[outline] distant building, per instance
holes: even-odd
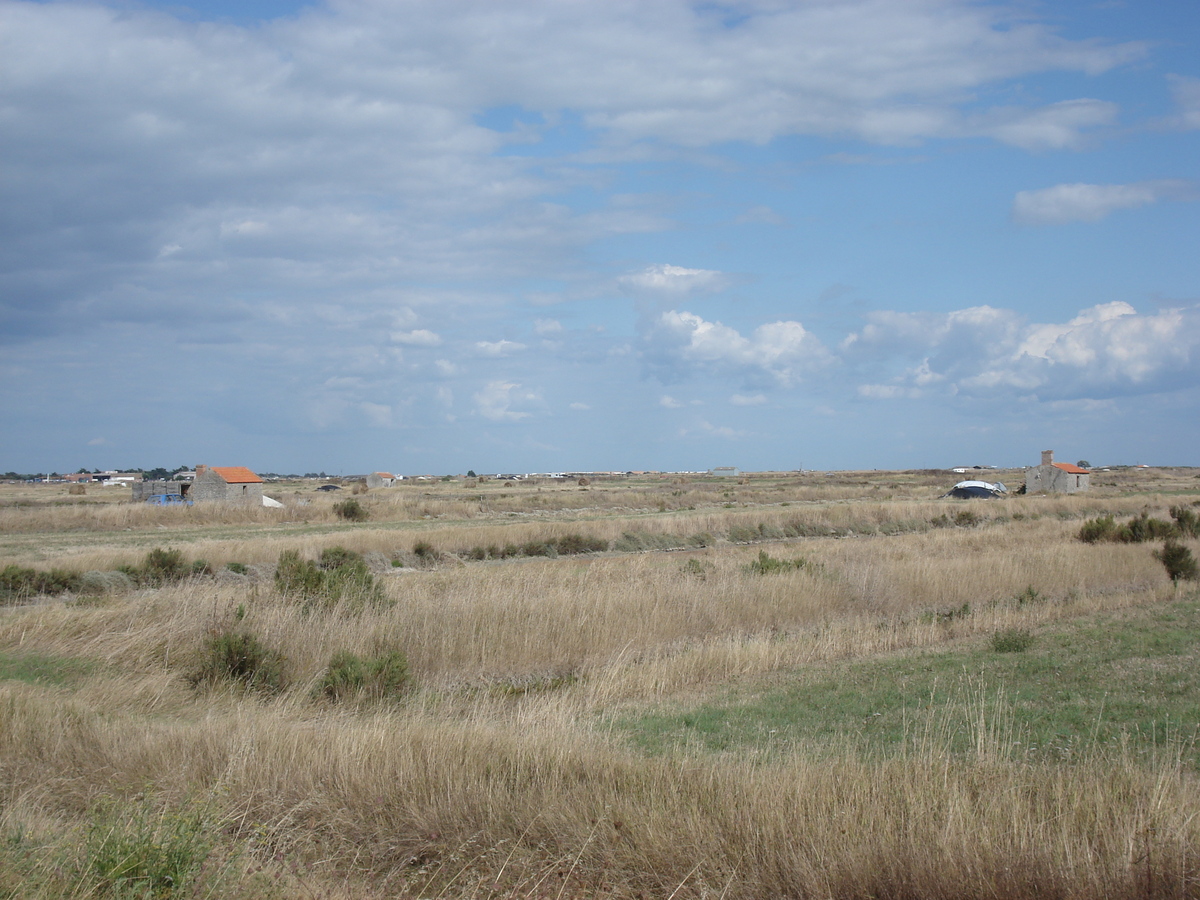
[[[726,477],[735,477],[740,475],[739,467],[731,466],[719,467],[711,468],[707,471],[710,476]]]
[[[393,474],[386,472],[374,472],[366,475],[366,483],[368,488],[376,488],[392,486],[397,479]]]
[[[186,496],[194,501],[210,501],[234,503],[244,503],[256,506],[262,506],[263,488],[262,479],[246,467],[213,467],[198,465],[196,469],[196,476]]]
[[[1071,493],[1090,490],[1090,472],[1086,469],[1067,463],[1054,463],[1052,450],[1042,451],[1042,460],[1041,464],[1026,471],[1026,493],[1040,492]]]

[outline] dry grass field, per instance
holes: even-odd
[[[1200,600],[1195,581],[1172,581],[1158,556],[1164,541],[1083,543],[1077,536],[1088,519],[1146,515],[1170,525],[1173,508],[1200,511],[1200,472],[1192,468],[1097,471],[1089,494],[964,501],[938,499],[960,477],[942,472],[762,473],[736,480],[645,475],[577,482],[457,480],[328,495],[303,482],[268,485],[284,509],[134,506],[117,487],[70,496],[65,485],[0,485],[0,857],[0,898],[154,897],[491,898],[561,897],[1166,898],[1200,896]],[[347,521],[334,506],[353,498],[368,518]],[[1016,488],[1021,472],[984,473]],[[1195,554],[1200,541],[1185,532],[1178,541]]]

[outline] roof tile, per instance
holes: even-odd
[[[262,479],[246,467],[235,466],[233,467],[210,467],[210,471],[214,472],[229,484],[244,483],[262,483]]]

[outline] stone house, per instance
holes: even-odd
[[[373,472],[366,476],[366,483],[368,488],[376,488],[392,486],[397,481],[393,474],[385,472]]]
[[[1026,471],[1026,493],[1043,492],[1072,493],[1090,490],[1090,471],[1069,463],[1054,463],[1052,450],[1042,451],[1042,460],[1041,464]]]
[[[263,506],[263,484],[262,479],[246,467],[213,467],[198,465],[196,469],[196,477],[187,493],[187,497],[196,502],[211,501],[247,504],[257,506]]]

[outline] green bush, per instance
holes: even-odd
[[[1144,511],[1118,531],[1118,540],[1127,543],[1137,543],[1174,537],[1177,533],[1175,525],[1156,518],[1152,518]]]
[[[333,504],[333,510],[338,517],[344,520],[355,522],[366,521],[369,517],[369,512],[356,500],[352,498],[339,502]]]
[[[1174,520],[1176,528],[1181,537],[1200,537],[1200,516],[1194,511],[1182,506],[1170,507],[1170,514]]]
[[[197,683],[211,684],[223,681],[238,683],[247,688],[267,692],[279,692],[284,686],[282,654],[265,646],[251,633],[238,630],[226,630],[212,635],[206,640],[205,653],[200,670],[193,679]]]
[[[748,572],[759,575],[785,571],[804,569],[811,565],[808,561],[802,558],[797,558],[790,560],[777,559],[772,557],[764,550],[760,550],[758,558],[750,563],[746,568]]]
[[[712,573],[715,572],[715,566],[711,563],[702,561],[696,558],[692,558],[685,561],[680,568],[680,572],[684,575],[688,577],[703,581]]]
[[[732,543],[747,543],[761,539],[757,529],[751,526],[741,525],[732,525],[728,532],[728,540]]]
[[[1197,580],[1198,574],[1197,562],[1189,548],[1174,540],[1169,539],[1165,542],[1161,551],[1156,551],[1155,555],[1163,564],[1173,582],[1181,580]]]
[[[243,563],[237,562],[231,562],[226,564],[225,568],[232,573],[245,576],[249,574],[249,567]]]
[[[119,898],[161,898],[215,896],[220,895],[221,866],[211,866],[219,831],[203,812],[188,809],[178,812],[164,810],[156,812],[147,806],[137,809],[131,816],[127,807],[104,804],[94,810],[86,841],[85,859],[91,877],[80,881],[92,881],[96,887],[87,896],[111,896]]]
[[[1018,606],[1031,605],[1044,601],[1045,597],[1038,592],[1031,584],[1025,590],[1014,598]]]
[[[339,651],[333,655],[322,679],[315,692],[332,700],[339,701],[354,696],[376,700],[392,699],[401,696],[408,687],[410,679],[407,657],[397,650],[365,658],[348,651]]]
[[[211,570],[206,561],[198,560],[192,563],[186,562],[181,551],[168,548],[154,548],[148,553],[139,566],[124,565],[117,570],[126,575],[137,585],[155,587],[181,582],[191,576],[212,575]]]
[[[613,542],[612,549],[621,552],[636,552],[650,550],[679,549],[687,546],[686,539],[671,535],[642,531],[624,532],[621,537]]]
[[[566,555],[593,552],[602,552],[608,550],[608,542],[599,538],[572,533],[560,537],[554,541],[554,547],[559,554]]]
[[[838,533],[836,529],[824,524],[805,521],[801,519],[793,519],[784,524],[782,530],[785,537],[820,537],[836,535]],[[730,540],[734,540],[731,535]]]
[[[955,513],[953,521],[956,526],[963,527],[973,527],[979,524],[983,521],[983,517],[972,509],[963,509]]]
[[[1111,515],[1102,516],[1085,522],[1078,535],[1079,540],[1089,543],[1104,541],[1126,543],[1139,543],[1154,540],[1165,540],[1179,535],[1196,524],[1194,517],[1188,515],[1188,510],[1177,507],[1172,509],[1172,514],[1181,513],[1174,523],[1151,517],[1145,510],[1125,524],[1118,525]]]
[[[341,547],[332,547],[324,550],[316,562],[302,559],[297,551],[286,551],[281,554],[276,568],[275,582],[280,594],[302,601],[307,609],[317,606],[331,607],[344,599],[360,604],[364,602],[379,603],[383,598],[382,590],[361,555]]]
[[[1085,521],[1079,532],[1078,539],[1086,543],[1095,543],[1101,541],[1109,541],[1114,540],[1114,536],[1118,529],[1112,514]]]
[[[173,549],[155,548],[148,553],[139,570],[139,583],[156,586],[181,581],[188,577],[192,572],[191,567],[185,562],[181,551]]]
[[[0,603],[18,602],[39,595],[51,595],[79,591],[82,583],[81,575],[56,569],[46,572],[14,565],[7,565],[0,573]]]
[[[1029,630],[1017,628],[1008,628],[996,632],[992,635],[991,644],[993,650],[1000,653],[1022,652],[1028,649],[1033,643],[1033,636]]]

